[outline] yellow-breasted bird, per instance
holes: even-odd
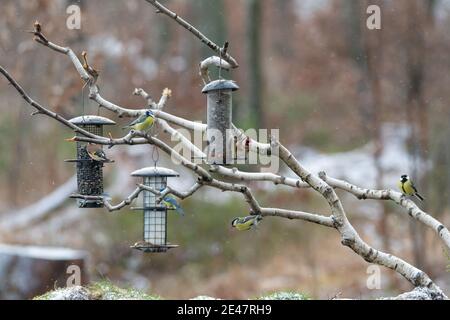
[[[185,215],[184,211],[176,199],[170,195],[166,195],[162,200],[163,204],[169,209],[175,210],[179,215],[183,216]],[[162,192],[166,189],[164,187],[160,189],[160,192]]]
[[[147,111],[132,122],[128,125],[122,128],[123,129],[127,129],[129,128],[134,129],[138,131],[144,132],[151,128],[153,126],[155,119],[153,112],[151,110],[147,110]]]
[[[411,196],[416,196],[419,200],[424,201],[424,199],[418,192],[414,184],[408,175],[402,175],[398,183],[398,186],[400,190],[401,190],[403,194]]]
[[[233,227],[240,231],[246,231],[252,229],[257,226],[262,219],[262,215],[249,215],[251,216],[241,217],[235,218],[231,223],[232,227]]]
[[[102,148],[95,146],[88,145],[90,146],[86,147],[86,151],[91,159],[98,162],[112,162],[112,160],[108,159]]]

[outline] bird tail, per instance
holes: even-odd
[[[415,195],[419,200],[423,202],[425,200],[423,196],[422,196],[418,193],[416,191]]]
[[[186,215],[185,214],[184,210],[180,207],[182,206],[177,206],[176,209],[177,213],[182,216]]]

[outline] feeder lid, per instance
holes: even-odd
[[[224,90],[228,90],[235,91],[239,89],[239,87],[236,83],[236,82],[232,80],[221,79],[210,82],[202,89],[202,93],[207,93],[211,91]]]
[[[180,176],[178,175],[180,174],[173,170],[167,168],[159,167],[145,167],[147,168],[142,168],[131,173],[131,176],[146,177],[175,177]]]
[[[107,118],[99,116],[93,115],[87,115],[85,116],[79,116],[68,121],[71,123],[77,125],[114,125],[117,124],[113,121]]]

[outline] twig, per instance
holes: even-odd
[[[184,28],[190,32],[195,36],[202,42],[214,51],[226,61],[230,64],[232,68],[236,68],[239,66],[236,60],[223,48],[219,46],[209,39],[198,30],[182,18],[175,13],[171,11],[157,1],[153,0],[145,0],[158,9],[157,13],[162,13],[173,19]]]

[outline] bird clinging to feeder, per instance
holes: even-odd
[[[88,144],[84,147],[86,147],[86,151],[91,159],[94,161],[96,161],[106,163],[113,162],[113,160],[110,160],[106,155],[101,146],[99,146],[91,144]]]
[[[77,155],[76,159],[70,160],[66,160],[66,162],[76,162],[78,194],[82,196],[101,196],[104,194],[103,185],[103,169],[104,163],[108,163],[113,161],[96,160],[91,157],[90,153],[95,157],[103,154],[102,146],[90,146],[88,142],[77,141]],[[89,132],[99,136],[103,136],[103,126],[108,125],[114,125],[115,122],[107,118],[98,116],[88,115],[86,116],[81,116],[70,120],[71,123]],[[77,201],[79,208],[98,208],[103,207],[103,202],[98,200],[83,199],[79,198]],[[91,147],[97,148],[91,151]]]
[[[158,197],[155,193],[148,190],[143,190],[143,207],[131,208],[134,210],[143,210],[144,215],[143,240],[136,243],[131,247],[146,252],[165,252],[169,249],[177,246],[167,242],[167,210],[173,209],[166,206],[163,202],[164,201],[158,202]],[[147,167],[135,171],[130,175],[143,178],[143,185],[150,188],[156,192],[163,190],[167,187],[167,177],[179,177],[178,173],[170,169],[159,167]]]

